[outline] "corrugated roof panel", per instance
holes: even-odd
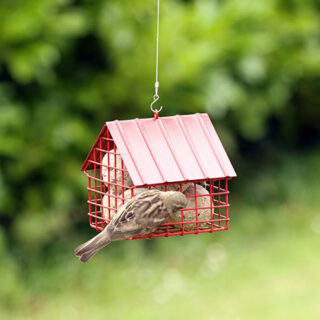
[[[155,121],[152,119],[145,119],[143,120],[138,120],[141,128],[144,135],[150,151],[153,156],[153,159],[163,178],[163,180],[170,182],[185,180],[181,170],[179,169],[178,164],[170,147],[167,141],[167,137],[164,135],[159,121]],[[171,165],[169,167],[167,164],[168,161]]]
[[[192,115],[165,117],[161,117],[156,120],[151,118],[147,119],[135,119],[131,120],[106,122],[106,124],[119,151],[135,185],[140,185],[203,179],[212,178],[234,177],[236,174],[232,166],[217,134],[207,114],[196,114]],[[92,148],[81,170],[90,169],[91,164],[87,161],[93,157]],[[98,143],[101,136],[106,133],[106,127],[104,127],[94,145]]]
[[[202,126],[200,122],[201,118],[193,116],[188,116],[183,118],[182,117],[185,129],[188,133],[188,138],[191,142],[196,154],[198,155],[201,166],[204,173],[205,179],[211,176],[220,177],[226,176],[219,162],[220,161],[215,150],[213,150],[211,145],[212,143],[211,139],[208,139],[205,130]]]
[[[107,123],[108,127],[126,166],[135,185],[151,184],[154,180],[159,181],[163,181],[163,180],[159,171],[155,165],[150,152],[141,133],[137,120],[131,120],[127,121],[116,121]]]
[[[171,147],[173,153],[186,180],[204,179],[203,174],[195,156],[194,157],[193,151],[183,129],[180,125],[177,117],[169,117],[156,120],[157,121],[159,120],[160,124],[163,128],[168,138],[168,142]],[[167,167],[169,164],[167,162]]]
[[[210,140],[212,144],[212,149],[216,151],[217,158],[218,156],[220,160],[220,166],[223,168],[224,172],[224,176],[229,177],[236,177],[236,173],[228,157],[213,125],[208,115],[206,114],[201,114],[203,115],[199,115],[203,121],[205,125],[206,130],[204,131],[209,134]]]

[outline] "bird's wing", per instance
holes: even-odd
[[[124,237],[128,238],[149,232],[155,229],[166,220],[168,213],[163,203],[160,198],[158,191],[147,191],[140,194],[131,200],[124,206],[120,210],[119,214],[114,217],[111,222],[112,235],[111,236],[114,240],[121,239]]]

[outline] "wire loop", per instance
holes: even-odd
[[[163,107],[162,105],[159,110],[157,109],[153,109],[154,104],[159,100],[159,95],[157,94],[156,93],[153,97],[153,101],[150,105],[150,107],[151,111],[155,113],[157,112],[157,113],[161,112],[161,111]]]
[[[158,0],[157,3],[157,30],[156,49],[156,72],[155,91],[155,95],[153,96],[153,100],[150,106],[151,111],[154,113],[154,119],[157,119],[158,117],[159,111],[160,113],[163,107],[162,105],[159,110],[157,109],[153,109],[154,104],[159,100],[159,96],[158,92],[159,88],[158,74],[159,56],[159,26],[160,6],[160,0]]]

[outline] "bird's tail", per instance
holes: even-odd
[[[109,244],[111,241],[109,237],[105,232],[102,232],[96,236],[83,244],[79,246],[75,249],[75,255],[79,257],[82,262],[86,262],[87,261],[96,253],[101,249]]]

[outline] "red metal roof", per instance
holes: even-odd
[[[194,180],[219,178],[228,177],[235,177],[236,174],[232,166],[217,134],[207,114],[195,114],[191,115],[164,117],[159,117],[156,121],[153,118],[106,122],[106,124],[121,155],[131,177],[135,185],[155,184],[169,182],[178,182],[188,180]],[[85,161],[82,170],[87,165]],[[102,130],[99,136],[105,131]],[[87,158],[90,158],[90,153]]]

